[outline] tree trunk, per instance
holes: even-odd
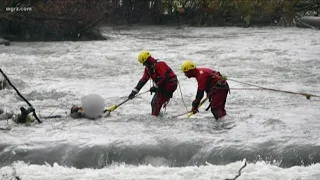
[[[136,21],[136,22],[140,22],[144,24],[146,24],[150,22],[150,12],[149,5],[150,1],[148,0],[137,0],[139,1],[135,1],[134,6],[134,11],[133,15]]]

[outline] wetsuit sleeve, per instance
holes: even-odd
[[[200,90],[198,89],[195,100],[193,101],[192,106],[193,107],[197,108],[199,106],[200,102],[204,95],[204,91],[202,90]]]
[[[135,91],[137,94],[141,89],[146,83],[149,79],[150,77],[148,73],[146,68],[145,67],[144,73],[142,77],[139,81],[137,85],[136,86],[133,91]]]

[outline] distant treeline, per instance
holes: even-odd
[[[170,25],[175,26],[183,24],[195,26],[240,26],[244,27],[253,26],[280,25],[289,26],[293,25],[293,20],[296,16],[309,15],[317,16],[320,12],[320,0],[1,0],[0,5],[0,34],[7,39],[31,40],[60,40],[73,39],[78,40],[88,35],[90,39],[97,39],[104,38],[99,35],[96,26],[101,23],[107,23],[110,25],[132,25],[136,24],[155,25]]]
[[[272,25],[276,24],[287,25],[291,25],[295,16],[303,15],[307,13],[315,13],[315,15],[320,13],[320,0],[112,0],[112,11],[110,19],[113,24],[121,24],[125,23],[132,24],[140,23],[145,24],[165,24],[180,23],[197,26],[214,26],[237,25],[241,26],[260,25]]]

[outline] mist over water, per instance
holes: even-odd
[[[237,81],[280,90],[320,95],[320,38],[320,31],[294,28],[196,28],[188,27],[181,29],[154,26],[115,31],[109,27],[103,30],[110,40],[89,42],[35,42],[29,43],[13,42],[11,46],[1,46],[0,53],[1,68],[17,88],[31,103],[41,117],[60,114],[63,118],[43,119],[43,124],[17,125],[10,121],[0,121],[0,127],[11,127],[11,131],[0,131],[0,175],[11,175],[14,169],[21,179],[218,179],[233,178],[246,160],[248,164],[238,179],[294,179],[313,180],[320,179],[319,167],[320,157],[319,131],[320,125],[320,100],[316,96],[308,100],[304,96],[263,90],[240,90],[239,88],[253,88]],[[73,119],[68,116],[72,104],[80,105],[82,97],[94,93],[102,96],[107,107],[117,104],[125,100],[142,75],[143,68],[136,59],[139,51],[148,49],[155,58],[166,61],[178,76],[180,86],[160,118],[152,117],[150,104],[152,96],[148,93],[134,99],[117,108],[110,116],[96,120]],[[180,71],[180,65],[184,59],[193,59],[198,66],[210,67],[227,76],[231,90],[228,96],[226,107],[228,115],[220,121],[215,121],[210,111],[205,111],[207,104],[200,108],[200,112],[190,118],[173,116],[186,112],[185,104],[189,110],[198,86],[194,79],[187,79]],[[20,106],[27,106],[12,89],[0,90],[0,107],[8,111],[19,112]],[[150,86],[148,82],[140,92],[146,91]]]

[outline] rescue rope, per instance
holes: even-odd
[[[185,107],[187,112],[189,112],[185,102],[183,96],[180,84],[179,80],[178,83],[179,88],[182,101]]]
[[[67,106],[64,104],[66,102],[60,103],[60,105],[55,108],[48,116],[52,116],[58,110],[58,108],[64,107],[67,108]],[[39,113],[40,114],[40,113]],[[41,115],[40,116],[41,116]],[[42,117],[43,118],[43,117]]]
[[[183,96],[182,91],[179,80],[178,79],[178,83],[177,81],[178,85],[181,98],[182,101],[185,108],[186,108],[186,112],[185,113],[173,116],[172,117],[172,118],[176,118],[176,117],[190,113],[192,111],[189,111],[184,100]],[[164,113],[166,112],[166,106],[163,108],[165,108],[165,112]]]
[[[40,110],[39,113],[39,117],[43,119],[59,118],[67,117],[68,115],[65,116],[63,115],[58,114],[54,115],[54,114],[58,109],[62,108],[66,109],[70,109],[70,106],[67,105],[69,101],[67,98],[66,101],[63,102],[58,104],[54,110],[53,111],[52,110],[50,114],[46,116],[42,116]],[[66,112],[65,110],[65,114],[68,114],[67,110]]]
[[[207,97],[201,101],[197,108],[199,108],[210,98]],[[193,114],[194,116],[194,112],[191,111],[187,117],[190,118]]]
[[[306,93],[290,92],[292,91],[281,90],[270,88],[262,87],[257,85],[251,84],[244,82],[239,81],[232,79],[230,79],[228,78],[229,81],[232,81],[240,83],[251,86],[256,87],[258,87],[254,89],[252,88],[232,88],[230,89],[246,90],[267,90],[271,91],[280,92],[291,94],[300,95],[305,96],[309,101],[311,98],[312,97],[316,97],[320,98],[320,96],[318,95],[310,94]]]
[[[228,88],[231,90],[262,90],[264,89],[258,88]]]
[[[236,180],[240,175],[241,177],[241,170],[246,167],[247,164],[245,160],[245,164],[239,169],[238,173],[239,174],[234,177],[234,178],[230,179],[228,178],[224,180]]]
[[[193,112],[191,111],[186,111],[188,112],[184,112],[184,113],[173,116],[172,117],[172,118],[176,118],[180,116],[185,115],[189,113],[191,114],[188,115],[188,119],[192,114],[193,116]],[[198,107],[198,108],[202,106],[208,99],[208,97],[207,97],[203,99],[200,103]]]

